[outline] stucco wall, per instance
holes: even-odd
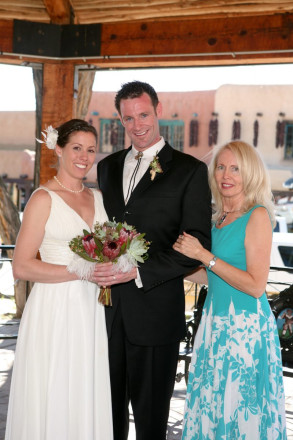
[[[22,175],[26,174],[31,181],[34,177],[34,168],[35,152],[31,150],[17,151],[19,150],[1,150],[0,153],[1,157],[0,164],[0,175],[7,174],[7,177],[12,178],[18,178]]]
[[[188,92],[162,92],[158,93],[159,100],[161,101],[163,109],[162,119],[173,120],[183,120],[185,129],[184,134],[184,152],[192,155],[200,159],[205,160],[210,157],[211,149],[208,145],[208,127],[214,107],[214,102],[215,90],[210,91]],[[115,92],[93,92],[86,119],[87,120],[91,119],[98,132],[100,127],[99,120],[102,118],[115,118],[118,116],[114,104]],[[189,147],[189,124],[192,119],[197,119],[199,123],[199,139],[198,146]],[[126,135],[125,142],[125,146],[129,146],[130,142]],[[198,114],[195,118],[194,113]]]
[[[35,112],[31,111],[9,111],[5,112],[0,110],[0,125],[1,129],[0,144],[0,150],[21,150],[26,149],[35,150],[35,127],[36,123],[35,118]]]
[[[162,118],[170,120],[179,119],[184,121],[185,130],[184,141],[184,151],[209,163],[212,153],[212,148],[208,146],[208,128],[212,112],[217,112],[219,124],[218,135],[218,146],[230,140],[232,135],[232,125],[236,112],[240,112],[241,130],[241,138],[251,144],[253,140],[253,125],[256,118],[259,122],[259,129],[258,148],[270,170],[273,189],[282,189],[282,183],[293,174],[293,160],[284,160],[284,148],[276,148],[275,144],[276,134],[276,126],[280,112],[285,113],[285,120],[293,120],[293,86],[244,86],[224,85],[215,91],[185,92],[162,92],[158,94],[163,106],[163,114]],[[23,170],[22,160],[20,155],[15,154],[8,157],[15,150],[35,150],[35,112],[0,112],[0,125],[1,129],[0,144],[0,174],[8,173],[10,177],[17,177],[21,174],[31,174],[32,164],[27,165],[30,169],[29,173]],[[99,132],[100,124],[100,118],[117,118],[117,112],[114,106],[115,92],[93,92],[86,120],[90,119]],[[189,147],[189,124],[192,119],[197,119],[199,123],[199,146]],[[96,181],[96,167],[94,166],[87,177],[89,181]],[[98,153],[96,163],[103,157],[104,153]],[[130,145],[126,135],[125,146]],[[262,113],[262,117],[256,117],[256,113]],[[34,160],[30,154],[30,163]],[[195,112],[198,116],[194,116]]]
[[[280,119],[279,112],[285,113],[285,120],[293,120],[293,86],[249,86],[223,85],[216,91],[215,98],[215,111],[219,113],[219,133],[218,144],[221,145],[231,139],[232,135],[232,124],[234,119],[239,119],[241,123],[241,139],[251,144],[253,141],[253,128],[254,122],[257,118],[259,123],[258,149],[269,168],[286,168],[291,170],[293,165],[292,160],[284,160],[284,148],[276,148],[276,123]],[[240,117],[235,116],[235,112],[241,112]],[[262,113],[262,116],[257,116],[257,113]]]

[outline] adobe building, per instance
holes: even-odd
[[[160,123],[161,134],[173,147],[198,158],[209,164],[214,148],[232,139],[241,139],[255,146],[263,157],[270,171],[273,191],[281,191],[283,182],[293,175],[293,86],[263,86],[223,85],[216,90],[185,92],[158,92],[163,108],[163,113]],[[0,175],[6,174],[14,178],[27,174],[29,179],[33,180],[34,168],[34,158],[36,145],[35,136],[35,112],[0,112],[1,135],[0,144]],[[114,103],[115,92],[93,92],[87,114],[85,119],[96,127],[98,134],[98,149],[96,163],[110,153],[129,146],[129,141],[121,124]],[[93,166],[87,177],[89,184],[96,185],[96,166]]]
[[[223,85],[216,90],[215,97],[215,111],[218,115],[219,126],[218,135],[218,144],[221,145],[233,138],[238,138],[255,146],[263,158],[269,170],[273,189],[278,190],[283,190],[282,183],[293,175],[293,85],[246,86],[242,85]]]

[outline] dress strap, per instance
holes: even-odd
[[[273,228],[273,223],[268,210],[264,205],[258,204],[251,208],[242,216],[244,220],[244,224],[245,222],[246,226],[249,220],[251,215],[255,209],[260,207],[265,208],[269,216],[271,223],[271,224]]]
[[[41,186],[39,187],[33,191],[33,194],[40,190],[44,190],[48,192],[49,194],[51,191],[49,189],[43,186]]]

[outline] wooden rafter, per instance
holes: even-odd
[[[190,0],[84,0],[0,0],[0,19],[10,20],[15,19],[61,24],[113,23],[120,22],[161,20],[162,21],[177,17],[181,19],[198,18],[207,18],[253,16],[286,13],[293,11],[293,0]]]
[[[69,0],[43,0],[48,14],[50,18],[52,23],[57,24],[69,24],[73,22],[73,12]]]

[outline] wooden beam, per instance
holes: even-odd
[[[73,23],[73,13],[70,2],[67,0],[43,0],[48,14],[50,18],[52,23],[57,24],[68,24]]]
[[[87,70],[79,72],[78,77],[78,91],[76,103],[76,117],[80,119],[85,119],[86,115],[87,115],[88,109],[92,94],[92,90],[95,77],[95,71],[91,70]]]
[[[74,65],[50,64],[44,64],[43,71],[43,88],[42,111],[42,130],[51,125],[55,127],[72,118],[74,113],[74,95]],[[55,152],[42,145],[40,163],[40,184],[44,183],[56,174],[56,170],[51,166],[57,163]]]
[[[122,0],[73,0],[75,14],[79,17],[80,23],[91,23],[95,22],[102,23],[110,22],[115,23],[120,22],[141,21],[167,20],[176,17],[180,20],[184,17],[196,19],[202,17],[208,18],[250,16],[291,12],[293,11],[293,5],[291,0],[205,0],[130,0],[126,1]]]
[[[0,15],[1,19],[11,20],[15,19],[32,21],[45,22],[51,22],[48,15],[43,1],[38,0],[22,1],[24,0],[3,1],[1,0],[0,7]]]
[[[14,19],[60,24],[71,23],[86,24],[114,22],[146,21],[178,19],[218,18],[264,15],[293,12],[292,0],[106,0],[0,0],[0,19]]]
[[[249,51],[269,51],[293,49],[293,14],[284,15],[269,16],[251,17],[247,19],[243,17],[237,18],[179,21],[144,23],[134,23],[106,24],[102,25],[102,35],[101,54],[105,56],[162,55],[181,55],[188,54],[214,56],[223,53],[230,53]]]
[[[235,18],[198,20],[159,22],[119,23],[102,25],[101,54],[104,58],[103,63],[123,62],[123,58],[130,63],[150,64],[155,61],[157,63],[173,63],[173,65],[195,65],[228,63],[233,64],[247,63],[256,60],[279,60],[283,58],[292,61],[293,51],[293,14],[281,14],[272,16],[260,16],[247,18],[243,17]]]
[[[98,56],[84,57],[80,56],[73,59],[61,58],[57,60],[46,58],[46,63],[60,63],[77,65],[88,64],[104,67],[138,67],[161,66],[237,64],[260,62],[292,62],[293,38],[293,13],[291,14],[265,15],[265,16],[212,19],[173,20],[158,22],[107,23],[102,25],[101,38],[101,45],[97,49]],[[13,29],[10,21],[0,21],[0,61],[7,62],[12,59],[22,61],[44,62],[39,56],[13,56]]]
[[[0,53],[6,52],[11,53],[13,52],[13,21],[4,20],[0,20]]]
[[[234,18],[268,15],[276,15],[276,9],[275,5],[266,4],[261,6],[259,5],[252,7],[248,5],[242,7],[240,12],[238,7],[231,6],[226,8],[224,7],[202,8],[196,10],[192,7],[179,10],[177,6],[175,7],[170,6],[168,11],[163,11],[158,8],[146,8],[143,14],[139,10],[129,11],[125,8],[117,11],[113,14],[109,11],[92,11],[88,10],[85,12],[76,11],[80,20],[83,24],[98,23],[118,23],[122,22],[126,23],[138,21],[149,21],[153,22],[154,20],[165,21],[172,19],[181,20],[185,18],[188,19],[208,19],[227,18],[236,17]],[[277,13],[287,8],[288,13],[293,12],[293,4],[289,5],[282,2],[280,5],[280,9]]]

